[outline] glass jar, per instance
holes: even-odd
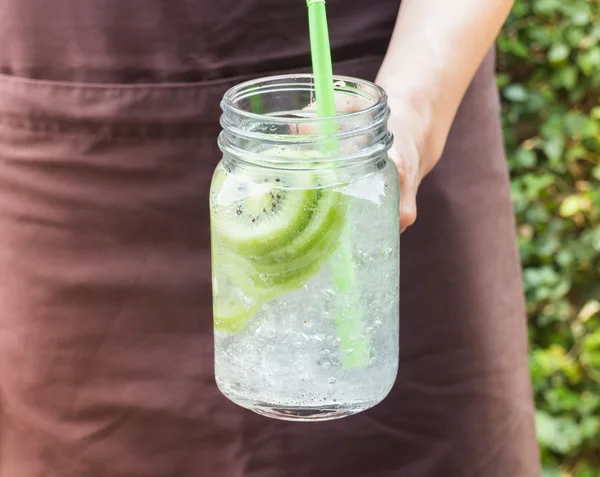
[[[392,388],[397,373],[399,320],[399,182],[397,170],[387,154],[393,139],[386,126],[389,113],[385,91],[368,81],[343,77],[335,77],[337,117],[320,119],[314,114],[314,87],[311,75],[288,75],[249,81],[228,90],[222,101],[222,132],[218,140],[223,157],[214,174],[210,193],[216,382],[223,394],[238,405],[269,417],[290,420],[328,420],[359,413],[381,402]]]

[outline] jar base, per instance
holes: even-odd
[[[348,409],[340,407],[325,407],[315,408],[293,407],[276,407],[258,406],[249,409],[258,414],[267,417],[280,420],[300,422],[315,422],[335,420],[351,416],[364,411],[371,406]]]
[[[257,414],[270,418],[279,420],[299,422],[315,422],[335,420],[351,416],[370,409],[378,403],[354,403],[351,405],[343,405],[339,404],[310,407],[304,406],[285,406],[261,402],[250,401],[242,401],[226,396],[231,400],[238,405]]]

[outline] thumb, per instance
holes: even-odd
[[[402,232],[408,227],[414,224],[417,218],[416,195],[415,184],[409,180],[401,181],[400,184],[400,227]]]
[[[416,196],[418,187],[417,184],[416,175],[407,166],[407,162],[402,158],[398,156],[394,148],[389,153],[390,157],[396,165],[398,170],[400,185],[400,228],[402,233],[407,228],[415,223],[417,216]]]

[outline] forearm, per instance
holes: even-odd
[[[434,152],[440,153],[454,117],[467,88],[508,15],[514,0],[403,0],[392,39],[377,80],[388,92],[390,96],[397,95],[405,101],[412,102],[410,106],[431,123],[434,144],[430,145]]]

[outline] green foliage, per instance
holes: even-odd
[[[518,231],[529,317],[531,346],[530,362],[537,407],[537,427],[546,477],[600,477],[600,99],[600,3],[596,0],[518,0],[499,40],[499,67],[498,80],[503,100],[503,121],[512,179],[512,195],[519,225]]]

